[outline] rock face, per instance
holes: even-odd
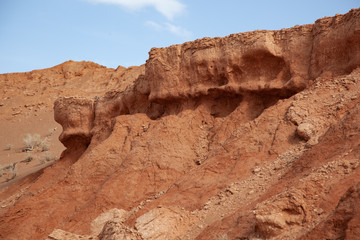
[[[355,9],[346,14],[318,20],[313,24],[275,31],[259,31],[236,34],[223,38],[208,38],[160,49],[152,49],[143,74],[130,74],[131,70],[123,70],[130,75],[125,82],[111,85],[114,89],[99,97],[63,97],[56,100],[54,108],[55,120],[64,127],[60,140],[67,148],[59,161],[26,187],[14,205],[6,205],[0,212],[0,236],[5,239],[64,239],[68,236],[98,239],[333,239],[357,236],[360,216],[358,192],[360,141],[360,9]],[[63,72],[64,79],[81,75],[82,67],[71,67]],[[5,192],[25,187],[14,185]],[[109,75],[103,74],[104,78],[111,82]]]
[[[350,15],[319,19],[314,25],[306,25],[278,31],[259,31],[236,34],[223,38],[207,38],[165,48],[151,50],[149,59],[146,65],[146,78],[150,84],[149,100],[157,100],[173,98],[186,98],[209,94],[209,92],[218,89],[239,94],[252,91],[275,92],[277,96],[289,96],[305,88],[310,81],[328,72],[336,75],[349,73],[359,65],[360,61],[359,50],[359,43],[360,25],[357,12],[353,11]]]
[[[63,143],[66,148],[71,148],[79,144],[83,144],[87,147],[90,143],[91,139],[91,128],[92,130],[95,115],[94,114],[94,101],[90,99],[68,98],[61,98],[56,101],[54,106],[54,110],[56,113],[55,120],[63,126],[63,131],[59,138],[59,140]]]

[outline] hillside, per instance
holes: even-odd
[[[62,126],[62,132],[55,132],[51,138],[55,145],[55,135],[66,148],[59,158],[26,172],[20,177],[9,180],[0,193],[0,237],[6,239],[288,239],[356,239],[360,231],[360,73],[360,9],[355,9],[346,14],[319,19],[313,24],[274,31],[258,31],[234,34],[223,38],[206,38],[164,48],[153,48],[145,65],[139,67],[110,69],[88,62],[67,62],[49,69],[0,75],[0,89],[4,94],[1,104],[0,124],[23,121],[29,122],[40,114],[54,114],[54,120]],[[49,119],[39,131],[57,125]],[[13,158],[6,160],[13,163],[17,152],[11,149]],[[3,142],[11,131],[1,133]]]

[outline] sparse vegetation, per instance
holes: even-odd
[[[39,160],[41,164],[44,164],[50,161],[56,160],[55,159],[55,158],[51,152],[46,152],[44,156]]]
[[[11,150],[14,146],[11,144],[7,144],[5,148],[5,150]]]
[[[40,143],[39,147],[40,147],[42,152],[45,152],[50,150],[50,144],[47,138],[46,138]]]
[[[31,135],[32,134],[26,134],[22,141],[24,141],[26,146],[25,145],[24,151],[31,151],[36,147],[37,147],[42,143],[41,138],[39,134],[35,134]]]
[[[33,159],[34,161],[34,156],[31,154],[27,154],[26,158],[20,162],[22,162],[27,163],[32,161]]]
[[[7,182],[15,178],[17,173],[17,167],[16,169],[17,162],[10,164],[4,167],[0,167],[0,173],[1,181],[3,181]]]
[[[23,140],[25,143],[25,148],[22,150],[25,151],[25,152],[34,150],[35,148],[40,147],[42,152],[49,151],[50,147],[50,145],[47,137],[42,140],[41,141],[41,137],[39,134],[35,134],[31,135],[32,134],[26,134]]]

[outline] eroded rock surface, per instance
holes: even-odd
[[[63,129],[62,133],[58,139],[63,143],[65,147],[70,148],[81,144],[87,147],[90,143],[92,137],[91,132],[95,116],[94,105],[94,100],[90,99],[72,98],[61,98],[56,101],[54,105],[55,117],[55,121],[62,125]]]
[[[322,239],[326,227],[332,228],[331,237],[355,236],[359,217],[356,184],[360,176],[359,160],[360,146],[359,110],[360,106],[360,37],[359,33],[360,9],[354,9],[347,14],[318,20],[313,24],[275,31],[259,31],[236,34],[223,38],[208,38],[160,49],[152,49],[143,74],[132,74],[130,69],[123,72],[129,74],[126,83],[114,83],[112,91],[96,98],[62,97],[55,102],[55,119],[64,127],[60,140],[68,148],[59,161],[25,189],[14,205],[8,204],[0,212],[0,236],[7,239],[37,239],[72,234],[102,239]],[[83,69],[63,68],[63,78],[81,76]]]

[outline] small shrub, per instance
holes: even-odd
[[[7,144],[5,148],[5,150],[11,150],[13,147],[13,145],[11,144]]]
[[[31,151],[36,147],[37,147],[42,143],[40,135],[38,134],[30,135],[32,134],[26,134],[23,140],[25,142],[26,146],[24,150],[27,151]]]
[[[0,166],[0,176],[2,176],[9,170],[14,170],[14,169],[16,165],[17,164],[13,165],[15,164],[9,164],[11,165],[3,166],[5,167]]]
[[[55,160],[55,156],[52,156],[54,155],[50,152],[48,152],[45,154],[45,158],[48,162],[49,161]]]
[[[47,162],[55,160],[55,158],[51,152],[46,152],[44,156],[39,160],[41,164],[45,164]]]
[[[46,138],[39,144],[39,148],[40,147],[42,152],[44,152],[49,151],[50,147],[50,144],[47,138]]]
[[[0,174],[1,180],[7,182],[15,178],[17,174],[17,167],[16,169],[17,162],[14,163],[9,165],[8,165],[4,167],[0,167]]]
[[[26,158],[25,159],[25,160],[20,161],[23,162],[27,163],[32,161],[33,159],[34,161],[34,158],[32,154],[27,154]]]

